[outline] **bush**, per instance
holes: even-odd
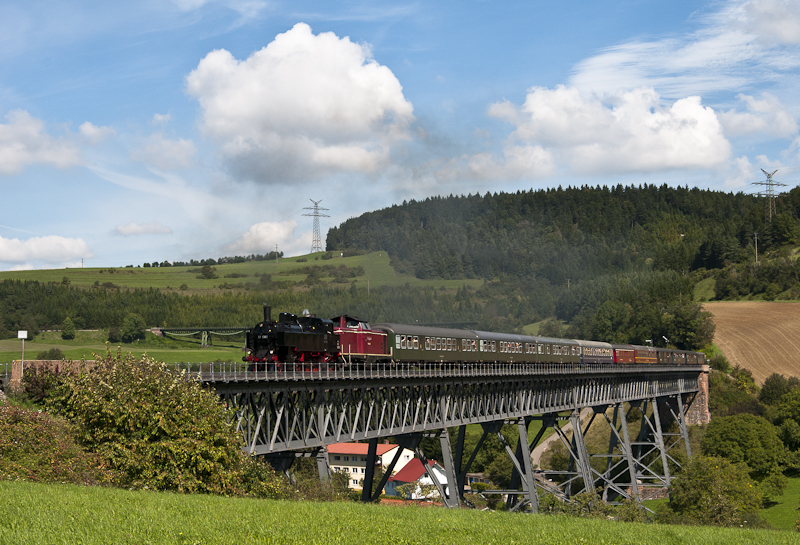
[[[71,340],[75,338],[75,327],[73,322],[70,317],[66,317],[63,323],[61,335],[62,339],[67,340]]]
[[[63,373],[61,367],[57,365],[50,367],[46,365],[35,365],[30,367],[24,372],[22,384],[25,397],[36,403],[40,403],[52,395],[61,383],[63,378]],[[41,359],[54,359],[52,358],[38,358]]]
[[[36,359],[39,360],[63,360],[64,356],[63,352],[57,348],[52,348],[46,351],[42,351],[38,353]]]
[[[111,343],[118,343],[122,341],[122,333],[119,327],[111,327],[108,332],[108,336],[107,340]]]
[[[95,365],[65,378],[64,384],[49,401],[49,406],[80,426],[80,439],[88,449],[102,457],[114,472],[113,483],[130,488],[228,494],[237,493],[242,459],[239,437],[230,423],[230,416],[213,393],[202,388],[200,384],[168,371],[164,365],[144,356],[140,358],[119,353],[96,357]]]
[[[758,526],[762,523],[757,515],[763,500],[761,490],[750,478],[746,464],[733,464],[724,458],[696,456],[683,472],[671,482],[669,508],[681,516],[689,522],[722,526]]]
[[[75,428],[66,421],[37,410],[10,407],[7,403],[0,401],[0,479],[18,479],[37,482],[66,482],[82,484],[96,484],[108,481],[109,474],[104,468],[100,458],[85,451],[74,439]]]

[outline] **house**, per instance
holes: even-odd
[[[385,489],[386,495],[402,495],[397,490],[398,487],[410,483],[417,483],[416,489],[406,496],[409,499],[425,499],[434,496],[438,496],[438,492],[434,492],[429,489],[435,486],[432,480],[425,471],[422,461],[418,458],[414,458],[402,469],[388,479]],[[437,462],[433,460],[428,460],[429,469],[436,477],[437,481],[445,487],[445,493],[450,494],[447,484],[447,478],[444,468]]]
[[[365,443],[337,443],[328,446],[329,462],[332,471],[350,474],[349,488],[357,490],[362,489],[362,482],[366,474],[367,459],[369,444]],[[385,472],[400,447],[395,444],[378,444],[376,451],[376,473],[379,469]],[[394,468],[394,472],[401,471],[407,463],[414,459],[414,452],[408,449],[402,449],[399,459]]]

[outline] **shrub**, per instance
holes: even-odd
[[[39,482],[66,482],[84,484],[96,484],[107,481],[109,477],[108,471],[104,470],[100,458],[85,451],[74,439],[74,427],[63,419],[52,416],[45,412],[9,406],[6,402],[0,401],[0,479],[18,479]]]
[[[236,493],[242,459],[240,439],[231,424],[228,412],[219,403],[215,395],[187,377],[169,372],[164,365],[146,356],[139,358],[118,353],[96,356],[95,365],[65,378],[64,384],[49,402],[49,406],[80,426],[80,438],[87,448],[100,455],[114,471],[114,483],[124,487],[187,492]]]
[[[52,395],[61,383],[63,378],[62,368],[58,365],[51,367],[47,365],[35,365],[28,368],[23,375],[23,390],[25,397],[34,402],[40,403]],[[54,359],[52,358],[39,358],[42,359]]]
[[[108,332],[108,336],[107,340],[111,343],[118,343],[122,341],[122,333],[119,327],[111,327]]]
[[[37,354],[37,360],[63,360],[64,356],[63,352],[57,348],[52,348],[46,351],[42,351]]]

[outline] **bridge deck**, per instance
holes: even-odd
[[[438,364],[376,364],[360,368],[354,365],[344,366],[329,366],[325,364],[282,364],[273,366],[269,369],[252,370],[250,364],[222,362],[205,364],[172,364],[176,370],[184,370],[208,384],[250,382],[286,382],[403,379],[424,378],[454,378],[557,375],[561,376],[610,375],[673,374],[677,372],[702,372],[702,366],[692,365],[677,366],[671,365],[546,364],[519,364],[491,363],[462,365],[450,363]]]

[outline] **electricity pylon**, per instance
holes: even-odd
[[[312,207],[304,207],[303,210],[313,210],[313,212],[308,214],[303,214],[303,216],[314,217],[313,228],[313,237],[311,253],[320,252],[323,250],[321,241],[319,221],[319,217],[331,217],[320,213],[320,210],[327,211],[328,209],[318,207],[321,201],[314,201],[313,199],[309,199],[315,205]]]
[[[776,213],[775,199],[776,195],[775,190],[775,186],[785,186],[785,184],[773,181],[773,176],[776,174],[777,170],[770,173],[762,168],[762,172],[767,176],[767,180],[763,182],[755,182],[754,185],[762,185],[766,187],[765,191],[762,193],[760,192],[755,195],[767,197],[767,212],[765,216],[767,223],[771,223],[772,218]]]

